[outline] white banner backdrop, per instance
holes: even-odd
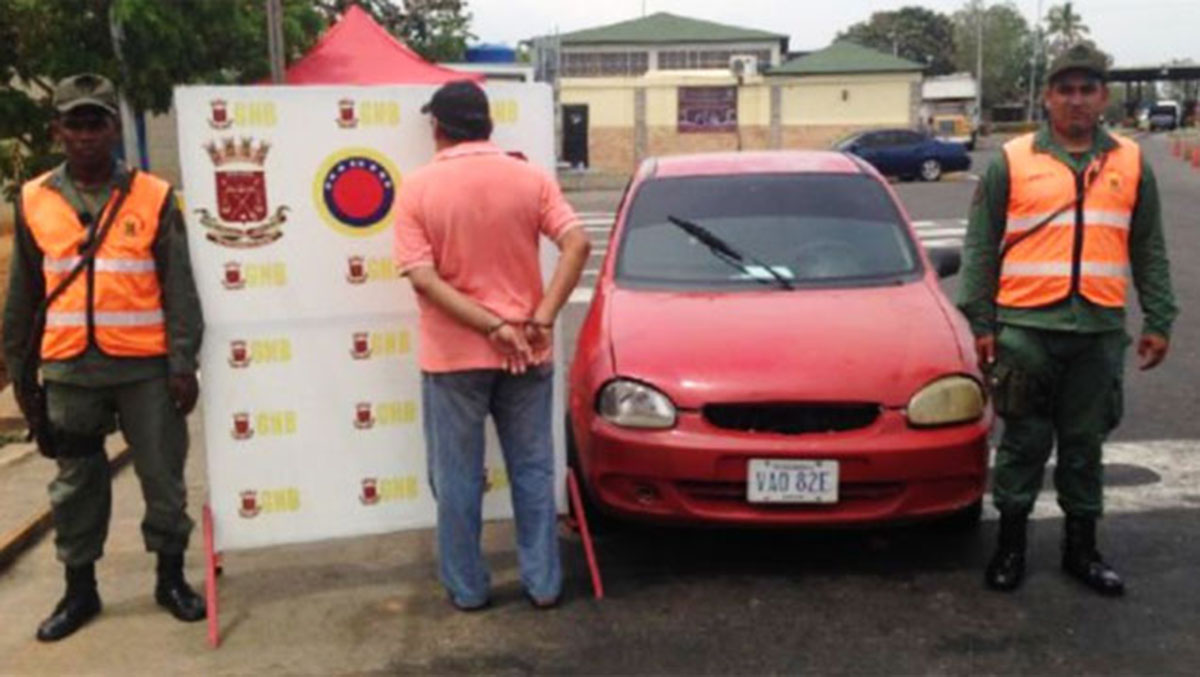
[[[420,373],[416,362],[417,308],[410,284],[397,275],[392,258],[393,209],[408,173],[431,160],[434,150],[429,123],[419,111],[436,86],[353,87],[324,86],[182,87],[174,91],[191,256],[207,327],[201,359],[203,413],[210,497],[218,551],[432,526],[437,512],[428,486],[421,420]],[[551,172],[554,167],[551,90],[543,84],[487,84],[495,126],[493,141]],[[511,516],[507,480],[496,437],[488,423],[486,518]],[[562,429],[555,422],[556,473],[561,480],[564,472]],[[547,280],[558,251],[544,240],[541,261]],[[553,422],[562,421],[562,393],[556,377]],[[556,373],[562,375],[561,350],[556,350]],[[561,511],[566,505],[560,480],[558,502]]]

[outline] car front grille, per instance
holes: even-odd
[[[848,431],[866,427],[872,424],[880,415],[880,405],[874,404],[757,403],[706,404],[702,410],[704,418],[719,428],[752,432],[766,432],[791,435],[814,433]]]

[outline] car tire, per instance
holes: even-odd
[[[566,461],[568,468],[574,471],[577,480],[582,508],[590,531],[593,536],[606,534],[614,531],[619,524],[618,519],[603,512],[592,499],[590,490],[581,468],[571,420],[569,414],[564,417],[566,449]],[[579,520],[574,503],[568,498],[568,515],[578,525]]]
[[[981,498],[969,505],[954,512],[944,518],[943,523],[946,527],[954,531],[971,531],[978,527],[982,518],[983,510],[983,499]]]
[[[941,178],[942,172],[942,165],[936,158],[928,158],[921,162],[920,171],[920,176],[922,180],[929,182],[937,181]]]

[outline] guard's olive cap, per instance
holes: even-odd
[[[118,115],[118,102],[115,88],[112,82],[103,76],[91,73],[84,73],[65,78],[58,82],[54,90],[52,102],[57,111],[64,113],[82,106],[94,106],[102,108],[114,115]]]
[[[1078,43],[1068,48],[1051,62],[1047,81],[1052,82],[1061,75],[1069,71],[1086,71],[1103,81],[1107,79],[1107,57],[1092,45],[1084,43]]]

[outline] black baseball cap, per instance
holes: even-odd
[[[439,88],[428,102],[422,106],[421,112],[432,114],[442,128],[452,136],[467,138],[485,138],[490,136],[493,127],[488,99],[485,92],[475,83],[465,80],[449,82]]]

